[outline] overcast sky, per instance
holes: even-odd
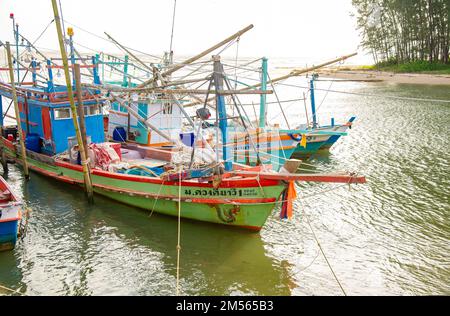
[[[176,55],[190,55],[200,52],[250,24],[256,26],[241,38],[239,51],[241,56],[255,57],[266,56],[270,58],[291,57],[308,62],[316,62],[351,53],[357,50],[360,41],[358,33],[355,29],[355,19],[349,16],[352,9],[351,0],[177,0],[177,4],[174,39],[174,50]],[[169,50],[173,8],[174,0],[60,0],[63,10],[63,16],[65,20],[103,37],[105,31],[127,46],[158,55]],[[12,28],[9,13],[14,12],[22,34],[32,41],[36,39],[54,17],[50,0],[1,0],[0,5],[0,39],[12,41]],[[75,41],[96,51],[117,52],[114,46],[94,36],[75,28]],[[57,49],[57,41],[54,23],[37,43],[37,47]],[[352,60],[352,63],[370,63],[371,59],[360,50],[360,55]],[[78,46],[80,51],[88,52],[87,48]],[[230,55],[235,54],[236,49],[226,51]]]

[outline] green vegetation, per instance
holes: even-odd
[[[444,74],[450,74],[450,64],[436,63],[435,62],[431,63],[426,61],[416,61],[407,63],[399,64],[395,62],[391,61],[387,61],[385,62],[381,62],[373,66],[371,66],[372,70],[388,71],[402,73],[421,73]]]
[[[362,46],[372,52],[374,60],[378,68],[389,69],[402,72],[411,72],[436,71],[448,73],[450,37],[450,0],[352,0],[356,13],[358,29],[363,37]]]

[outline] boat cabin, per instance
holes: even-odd
[[[108,136],[116,141],[122,142],[133,141],[141,145],[148,146],[152,146],[156,147],[170,145],[166,140],[156,133],[148,129],[143,123],[138,121],[135,117],[129,114],[127,109],[123,107],[118,103],[113,102],[109,111],[108,130]],[[157,95],[154,99],[146,100],[145,103],[131,103],[131,106],[147,121],[157,127],[162,131],[173,136],[179,135],[181,130],[183,117],[180,108],[170,100],[161,95]]]
[[[48,62],[49,74],[49,80],[45,86],[39,85],[34,82],[30,84],[24,84],[16,86],[20,116],[20,121],[24,135],[21,136],[26,140],[27,149],[32,151],[46,154],[51,156],[62,153],[69,149],[69,141],[76,139],[76,135],[66,86],[62,86],[54,84],[52,70],[55,66],[50,66],[50,62]],[[100,99],[100,91],[92,89],[83,89],[82,95],[83,99],[85,118],[86,131],[88,140],[95,143],[100,143],[105,141],[102,108],[103,103]],[[12,91],[8,85],[0,83],[0,95],[8,99],[12,99]],[[0,100],[0,109],[3,113],[4,109]],[[75,96],[75,105],[78,106],[77,101]],[[11,132],[5,131],[4,133],[9,134]],[[14,138],[17,136],[12,132]],[[8,134],[3,137],[8,138]]]

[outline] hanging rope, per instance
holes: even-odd
[[[322,247],[320,242],[317,237],[311,223],[310,219],[302,202],[302,198],[297,199],[301,205],[302,210],[305,217],[308,225],[317,244],[329,268],[340,288],[345,297],[347,294],[332,267]],[[312,194],[314,195],[308,196],[310,197],[315,195],[317,194]],[[349,182],[350,183],[351,179]],[[343,184],[346,185],[348,184]]]
[[[284,111],[279,98],[275,88],[271,79],[269,73],[267,73],[268,78],[275,95],[280,108],[281,112],[282,113],[288,128],[289,130],[290,128],[291,130],[290,125]]]
[[[181,170],[180,168],[179,175],[179,189],[178,210],[178,218],[177,247],[176,246],[177,252],[177,268],[176,291],[176,295],[179,296],[180,292],[179,280],[180,272],[180,257],[181,245],[180,246],[181,233],[181,184],[182,180],[181,175]]]
[[[41,34],[36,38],[32,44],[33,45],[35,45],[37,41],[41,38],[51,25],[54,21],[54,19],[52,19],[50,23],[49,23]]]

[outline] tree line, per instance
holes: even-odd
[[[406,63],[420,61],[428,61],[434,63],[449,63],[450,27],[449,17],[450,13],[450,0],[351,0],[356,12],[357,26],[362,36],[362,46],[371,52],[376,63]]]

